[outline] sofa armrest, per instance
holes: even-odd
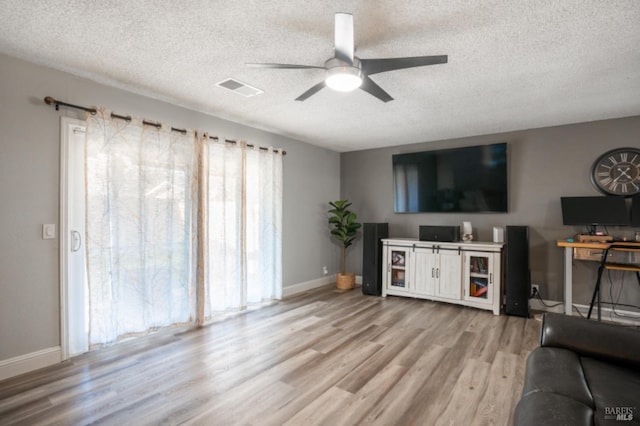
[[[544,313],[541,336],[541,347],[557,347],[570,350],[582,356],[594,358],[623,365],[631,368],[640,369],[640,330],[633,328],[593,321],[582,318],[553,313]]]

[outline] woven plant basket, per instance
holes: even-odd
[[[355,288],[355,273],[350,273],[342,274],[338,273],[336,279],[336,287],[341,290],[349,290]]]

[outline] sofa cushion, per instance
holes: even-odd
[[[532,351],[528,358],[522,395],[526,396],[533,393],[542,392],[557,394],[570,398],[590,408],[595,408],[594,403],[584,375],[580,358],[573,352],[566,349],[539,347]]]
[[[584,374],[592,394],[595,406],[594,420],[596,425],[603,425],[640,424],[640,371],[626,368],[613,364],[590,358],[582,357],[581,361]]]
[[[520,426],[560,426],[564,425],[568,426],[593,425],[593,410],[589,407],[571,398],[558,394],[547,392],[536,392],[534,391],[522,397],[515,409],[514,418],[514,424]]]
[[[555,347],[567,349],[577,353],[581,356],[598,359],[640,370],[640,330],[607,323],[603,323],[556,313],[545,313],[541,333],[541,346],[548,347]]]

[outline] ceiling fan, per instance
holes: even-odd
[[[354,55],[354,44],[353,15],[348,13],[335,13],[335,57],[328,59],[323,66],[268,63],[247,63],[246,66],[264,68],[287,69],[326,69],[326,76],[325,80],[315,85],[294,100],[303,101],[316,93],[326,86],[335,90],[347,92],[359,88],[374,96],[384,102],[394,100],[391,96],[372,80],[369,76],[375,74],[395,70],[443,63],[447,63],[448,55],[371,59],[361,59]]]

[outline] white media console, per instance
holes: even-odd
[[[382,286],[382,297],[390,295],[411,297],[458,304],[492,311],[496,315],[500,315],[501,297],[502,256],[503,243],[479,242],[445,242],[423,241],[407,238],[383,239]]]

